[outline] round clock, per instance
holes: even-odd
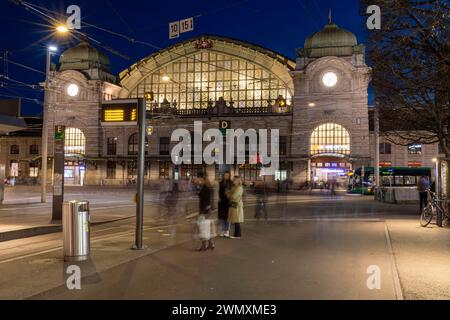
[[[78,85],[74,84],[70,84],[67,88],[67,94],[72,97],[73,97],[77,96],[79,92],[79,88]]]
[[[333,72],[328,72],[324,74],[322,78],[322,82],[325,86],[330,88],[335,86],[336,85],[338,80],[337,75]]]

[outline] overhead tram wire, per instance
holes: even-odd
[[[45,72],[39,70],[32,67],[27,66],[17,62],[13,61],[9,59],[8,58],[8,63],[10,63],[14,65],[19,66],[23,68],[27,69],[31,71],[37,72],[42,74],[45,75]],[[0,56],[0,59],[3,60],[4,60],[4,58]]]
[[[28,87],[32,89],[36,89],[38,86],[39,88],[39,86],[31,84],[25,83],[21,81],[13,79],[9,77],[5,77],[5,76],[0,74],[0,79],[4,79],[5,80],[14,82]]]
[[[326,15],[327,10],[323,10],[322,6],[320,5],[320,1],[322,0],[309,0],[312,1],[314,4],[315,8],[316,8],[318,13],[321,18],[325,17],[325,20],[323,21],[327,21],[328,17]]]
[[[4,94],[0,93],[0,97],[3,97],[17,99],[22,99],[34,102],[35,103],[41,105],[43,105],[43,102],[37,99],[34,99],[21,96],[16,96]]]
[[[320,27],[315,19],[314,20],[310,11],[303,3],[302,0],[297,0],[296,2],[300,4],[300,6],[304,9],[307,14],[307,15],[312,22],[318,31],[319,29],[320,31]]]
[[[165,49],[153,44],[148,42],[137,40],[129,37],[123,34],[100,27],[84,22],[82,22],[83,25],[95,28],[99,30],[103,31],[122,38],[130,42],[144,45],[152,48],[158,50],[163,50]],[[219,66],[209,61],[203,61],[203,60],[181,54],[167,50],[170,52],[181,57],[209,65],[217,68],[218,69],[229,71],[233,73],[238,74],[257,81],[266,82],[266,79],[259,79],[244,73],[231,69],[224,67]],[[55,23],[59,23],[58,20],[41,11],[35,8],[38,8],[47,12],[60,16],[60,13],[56,12],[40,6],[34,5],[35,7],[33,11],[37,14],[40,14],[48,18]],[[129,58],[123,55],[111,48],[103,45],[102,43],[96,40],[91,37],[87,36],[89,40],[93,41],[98,45],[106,49],[111,52],[120,56],[125,59]],[[27,6],[25,7],[32,7],[33,5],[29,3],[24,1],[14,0],[9,0],[17,4],[22,4]],[[279,90],[289,88],[280,78],[276,77],[278,81],[280,81],[286,86],[284,87],[272,88]],[[86,35],[74,29],[74,33],[81,35],[82,37],[86,37]],[[155,71],[149,69],[144,66],[144,70],[145,69],[149,71]],[[246,0],[239,2],[242,3],[250,0]],[[74,36],[78,39],[80,38]],[[225,7],[227,8],[231,6]]]
[[[158,46],[148,42],[135,39],[123,34],[101,27],[88,23],[83,20],[81,25],[94,28],[107,33],[117,36],[130,42],[131,43],[144,45],[152,48],[158,50],[164,50],[164,48]],[[244,76],[253,80],[265,82],[265,80],[258,79],[241,72],[224,67],[219,66],[213,63],[192,57],[186,56],[173,51],[167,51],[171,53],[190,60],[206,64],[227,71]],[[250,1],[251,0],[244,0],[237,3],[218,9],[213,12],[214,13],[227,9],[236,5]],[[45,11],[52,14],[55,14],[60,17],[60,13],[54,11],[34,4],[35,7]],[[97,44],[97,45],[102,46],[100,42],[88,36],[88,38]],[[86,36],[86,35],[76,30],[72,30],[76,33],[82,36]],[[200,14],[193,17],[201,17],[212,13],[208,13],[204,14]],[[125,60],[129,60],[129,58],[124,55]],[[115,50],[109,47],[108,51]],[[113,53],[121,55],[119,52]],[[277,79],[283,83],[284,83],[281,79]],[[145,69],[152,71],[146,68]]]
[[[218,13],[219,12],[232,8],[247,2],[249,2],[252,0],[241,0],[223,7],[209,11],[204,13],[200,13],[195,15],[190,15],[194,18],[200,18]],[[146,31],[150,30],[152,31],[161,28],[166,28],[168,23],[164,23],[150,28],[146,28],[140,27],[142,28],[135,28],[133,29],[141,31],[145,30]]]
[[[26,69],[32,71],[45,75],[45,72],[43,72],[39,70],[26,65],[8,60],[9,62]],[[57,75],[53,77],[53,78],[65,83],[69,84],[70,82],[71,81],[62,78],[58,75]],[[29,86],[36,86],[37,88],[41,88],[40,84],[36,85],[23,83],[24,85]],[[92,88],[87,87],[81,84],[79,84],[80,87],[87,90],[92,90]],[[1,74],[0,77],[2,77]]]
[[[134,32],[130,26],[118,11],[115,9],[110,0],[105,0],[108,5],[110,8],[114,13],[121,21],[123,24],[128,30],[132,37],[136,38],[136,36]]]
[[[22,5],[27,9],[31,10],[34,14],[40,15],[48,19],[49,19],[52,24],[57,24],[61,22],[56,19],[57,18],[52,17],[46,13],[41,10],[39,10],[40,7],[27,2],[22,0],[9,0],[12,2],[16,4],[17,5]],[[80,37],[86,38],[95,43],[99,46],[112,53],[126,60],[130,60],[130,57],[129,57],[110,47],[95,39],[90,36],[79,31],[74,29],[73,32],[80,35]],[[44,11],[50,12],[52,11],[48,10],[48,9]],[[77,37],[77,39],[81,39],[79,38]],[[59,12],[58,15],[60,15]]]

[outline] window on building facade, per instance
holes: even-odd
[[[116,177],[116,162],[114,161],[107,161],[107,179],[115,179]]]
[[[117,153],[117,137],[111,137],[107,138],[107,155],[116,155]]]
[[[11,160],[10,163],[10,174],[8,175],[15,177],[19,176],[19,165],[18,161],[14,160]]]
[[[128,176],[137,176],[137,162],[135,161],[128,161],[127,164],[127,172]]]
[[[18,155],[20,153],[20,149],[18,145],[11,145],[10,148],[10,154],[13,155]]]
[[[29,170],[30,171],[29,176],[32,177],[38,177],[39,172],[39,168],[35,167],[30,167]]]
[[[65,131],[65,154],[72,154],[85,155],[86,145],[86,141],[84,133],[79,129],[77,128],[66,128]]]
[[[170,155],[170,138],[168,137],[160,137],[159,150],[160,155]]]
[[[287,180],[287,170],[277,170],[275,174],[275,176],[274,180],[277,181],[283,181]]]
[[[160,161],[159,164],[159,177],[162,179],[168,179],[169,177],[169,170],[170,162],[168,161]]]
[[[408,145],[408,154],[412,154],[419,155],[422,153],[422,144],[414,143]]]
[[[200,173],[206,174],[206,169],[204,165],[200,164],[183,164],[178,167],[179,172],[179,175],[181,178],[188,179],[192,177],[195,177]]]
[[[39,173],[39,162],[37,161],[31,161],[29,165],[29,176],[32,177],[38,177]]]
[[[130,97],[143,97],[145,92],[153,91],[156,102],[160,105],[165,99],[178,109],[206,109],[210,100],[216,102],[221,96],[228,102],[233,101],[235,107],[268,107],[268,100],[274,102],[281,94],[290,104],[291,94],[287,85],[274,74],[256,64],[234,56],[214,52],[204,51],[190,56],[181,58],[146,76],[142,82],[131,93]]]
[[[391,154],[391,144],[389,143],[380,143],[379,146],[379,150],[380,154]]]
[[[39,154],[39,146],[35,144],[29,146],[29,151],[30,155],[35,155]]]
[[[262,180],[263,177],[260,174],[261,169],[261,165],[255,164],[242,164],[244,165],[239,165],[239,176],[245,181],[251,181]]]
[[[286,181],[289,177],[289,166],[287,163],[283,162],[280,164],[279,170],[276,171],[275,174],[274,180],[277,181]]]
[[[128,144],[128,155],[138,155],[139,147],[139,138],[138,133],[134,133],[129,137]],[[147,146],[148,148],[148,140],[146,136],[146,140],[145,147],[146,148],[145,152],[146,156],[148,153]]]
[[[348,132],[345,128],[338,124],[332,123],[326,123],[321,125],[314,130],[311,137],[311,155],[316,155],[330,153],[348,155],[350,154],[350,137]]]

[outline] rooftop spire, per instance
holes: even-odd
[[[332,11],[330,7],[329,11],[328,24],[332,24]]]

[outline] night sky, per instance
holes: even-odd
[[[303,46],[305,38],[310,34],[319,30],[327,23],[329,9],[332,9],[333,21],[339,26],[355,33],[359,42],[366,42],[365,17],[360,14],[363,10],[358,0],[232,0],[228,1],[210,0],[127,0],[93,0],[47,1],[29,0],[29,3],[43,7],[64,16],[67,5],[75,4],[81,7],[82,21],[103,28],[150,43],[156,47],[163,48],[181,41],[204,34],[213,34],[251,42],[283,54],[295,60],[295,49]],[[40,70],[45,71],[45,47],[53,43],[59,47],[59,53],[79,42],[69,36],[53,35],[50,24],[46,19],[32,13],[8,0],[0,0],[0,17],[3,25],[0,41],[1,56],[5,49],[10,51],[9,59]],[[134,43],[92,27],[87,27],[80,31],[131,58],[127,60],[106,51],[111,60],[112,71],[117,74],[139,60],[158,50],[151,47]],[[6,81],[7,84],[0,88],[0,98],[16,97],[43,100],[42,92]],[[195,15],[195,31],[183,34],[178,39],[168,40],[168,23]],[[9,78],[29,84],[37,84],[44,79],[44,75],[9,64]],[[42,110],[42,106],[30,100],[23,100],[22,115],[38,115]],[[3,60],[0,69],[3,75]]]

